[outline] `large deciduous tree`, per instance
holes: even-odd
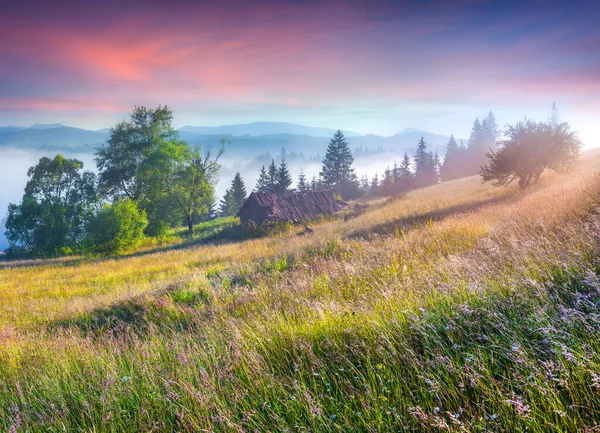
[[[519,122],[514,125],[509,125],[504,132],[505,138],[497,150],[491,150],[487,153],[488,161],[480,170],[483,182],[490,182],[496,186],[507,186],[517,180],[521,190],[528,189],[532,182],[536,184],[542,173],[547,169],[563,173],[569,172],[578,159],[581,147],[581,143],[575,132],[571,131],[568,123],[553,119],[547,123],[528,120]]]
[[[110,130],[110,136],[106,144],[96,149],[95,158],[99,173],[99,184],[105,194],[115,196],[126,196],[134,200],[139,199],[143,193],[143,184],[138,180],[138,175],[147,161],[148,156],[163,144],[177,139],[177,133],[172,126],[173,113],[167,106],[151,109],[142,106],[135,107],[129,121],[120,122]]]
[[[75,159],[68,159],[59,154],[53,159],[42,157],[36,166],[30,168],[27,173],[29,178],[25,188],[23,198],[20,204],[10,204],[6,224],[6,235],[13,249],[23,248],[32,254],[48,256],[55,255],[77,246],[84,236],[86,222],[92,215],[97,202],[96,189],[96,176],[90,172],[81,173],[84,163]]]

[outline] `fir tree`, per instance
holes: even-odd
[[[267,192],[276,192],[277,188],[278,178],[278,170],[274,160],[273,158],[272,161],[268,168],[267,175]]]
[[[286,163],[285,159],[282,159],[278,169],[277,168],[275,191],[281,193],[289,192],[291,186],[293,182]]]
[[[235,204],[235,209],[234,216],[239,210],[245,201],[247,197],[247,193],[245,185],[241,176],[239,172],[237,172],[234,177],[231,184],[230,190],[234,200]]]
[[[267,192],[268,192],[269,188],[269,179],[265,166],[263,165],[260,172],[255,189],[255,191],[260,193]]]
[[[438,175],[435,158],[431,152],[427,152],[427,147],[423,137],[420,138],[414,158],[415,164],[415,187],[421,187],[428,186],[437,183]]]
[[[219,213],[222,216],[234,216],[237,212],[235,208],[236,207],[235,200],[234,196],[231,189],[227,189],[225,193],[220,202],[220,206]]]
[[[399,175],[398,179],[397,186],[401,191],[407,191],[413,187],[413,174],[411,170],[411,161],[406,151],[405,153],[402,162],[399,168]]]
[[[297,188],[298,192],[307,192],[310,188],[303,170],[302,168],[298,177]]]
[[[378,175],[376,172],[371,182],[370,192],[369,195],[373,196],[377,196],[379,192],[379,182]]]
[[[371,183],[367,175],[363,175],[360,180],[359,189],[361,196],[365,197],[365,196],[369,195]]]
[[[347,142],[342,132],[338,130],[330,141],[323,163],[321,174],[325,186],[333,191],[347,198],[352,198],[356,196],[358,192],[358,182],[352,166],[354,159],[350,150]]]
[[[462,147],[458,145],[453,135],[452,135],[449,140],[446,147],[446,152],[443,163],[440,168],[441,180],[446,181],[459,178],[463,175],[465,151]]]

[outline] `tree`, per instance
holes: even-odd
[[[307,179],[303,169],[302,168],[298,177],[297,186],[297,190],[300,192],[305,192],[309,191],[310,187],[307,181]]]
[[[506,128],[504,134],[506,138],[497,150],[491,150],[487,153],[488,161],[480,170],[483,182],[490,182],[495,186],[507,186],[517,179],[521,190],[528,189],[532,182],[537,183],[542,173],[547,169],[563,173],[569,172],[573,167],[578,159],[581,147],[581,143],[575,132],[570,130],[570,125],[566,122],[552,124],[552,121],[545,123],[541,122],[537,123],[531,120],[525,120]]]
[[[369,195],[371,184],[369,179],[367,175],[363,175],[360,180],[359,186],[359,190],[362,197],[365,197]]]
[[[279,167],[277,171],[276,179],[275,192],[282,193],[288,192],[293,182],[286,163],[285,159],[282,158]]]
[[[106,144],[96,149],[95,160],[99,174],[99,183],[102,190],[105,194],[115,196],[126,196],[135,200],[140,198],[143,186],[138,179],[138,174],[151,152],[157,149],[159,145],[177,139],[177,133],[172,126],[173,113],[167,106],[154,109],[149,109],[143,106],[136,106],[128,121],[122,121],[110,130],[110,136]]]
[[[57,255],[78,245],[83,238],[85,231],[85,224],[92,214],[97,200],[95,175],[90,172],[81,173],[84,163],[75,159],[68,159],[59,154],[53,159],[42,157],[36,166],[30,168],[27,174],[29,178],[25,188],[23,198],[20,204],[10,204],[6,224],[6,235],[14,251],[24,247],[31,254],[48,256]]]
[[[233,216],[237,213],[235,199],[232,191],[229,187],[225,193],[220,202],[220,208],[219,212],[220,216]]]
[[[486,117],[480,122],[478,117],[474,122],[470,137],[468,141],[467,147],[461,159],[461,168],[455,176],[457,177],[468,176],[476,174],[480,168],[486,161],[486,153],[491,149],[495,149],[498,136],[498,128],[494,114],[490,111]]]
[[[465,149],[457,143],[453,135],[452,134],[446,146],[446,152],[443,163],[440,168],[441,181],[447,181],[459,178],[463,175],[465,167],[464,165]]]
[[[330,141],[323,163],[321,174],[325,186],[334,192],[341,195],[346,198],[352,198],[358,196],[358,181],[352,165],[354,160],[345,137],[339,129]]]
[[[232,181],[231,188],[235,202],[236,208],[236,214],[245,202],[247,198],[247,193],[245,185],[243,180],[239,172],[237,172],[234,177]]]
[[[239,172],[237,172],[232,181],[230,188],[227,189],[224,196],[221,201],[220,210],[220,214],[223,216],[235,216],[241,208],[247,197],[245,185]]]
[[[219,161],[229,143],[226,139],[222,138],[220,147],[214,155],[211,148],[207,148],[203,154],[198,147],[185,153],[179,164],[176,165],[172,176],[167,176],[166,191],[167,196],[172,198],[176,205],[176,209],[184,216],[190,237],[192,235],[195,222],[200,215],[208,215],[214,203],[214,193],[220,168]]]
[[[438,167],[439,161],[436,161],[436,157],[431,153],[427,151],[427,147],[423,137],[420,138],[414,158],[415,164],[415,187],[422,187],[432,185],[439,182],[439,176]]]
[[[148,222],[145,211],[141,209],[137,206],[136,202],[130,199],[119,199],[111,204],[105,204],[101,210],[93,217],[90,220],[86,228],[86,239],[89,249],[94,252],[102,254],[117,254],[127,250],[131,250],[137,247],[144,237],[144,230],[148,224]]]
[[[398,188],[402,191],[407,191],[413,187],[414,176],[411,170],[411,161],[406,151],[398,171],[398,179],[397,184]]]
[[[268,192],[269,188],[269,177],[266,170],[264,165],[263,165],[260,172],[255,189],[255,191],[260,193],[267,192]]]
[[[371,185],[369,195],[373,196],[377,196],[379,192],[379,182],[378,175],[376,172],[371,182]]]
[[[276,192],[277,188],[278,180],[278,170],[274,159],[272,159],[271,163],[268,168],[267,175],[267,192]]]

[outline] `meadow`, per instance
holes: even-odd
[[[294,228],[252,239],[204,235],[200,227],[196,242],[146,246],[135,254],[110,258],[69,257],[59,259],[0,263],[0,429],[12,432],[235,431],[305,432],[310,431],[454,431],[458,432],[519,431],[541,432],[600,431],[600,199],[599,152],[585,152],[577,171],[568,176],[547,174],[529,192],[483,185],[476,176],[413,191],[396,200],[374,200],[365,213],[344,223],[343,218],[327,218],[312,224],[313,234]],[[237,223],[221,220],[223,234]]]

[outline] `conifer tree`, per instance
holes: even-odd
[[[247,197],[247,193],[245,185],[243,180],[239,172],[237,172],[234,177],[230,188],[235,204],[235,215],[239,210],[245,201]]]
[[[379,192],[379,180],[378,175],[379,174],[375,173],[373,178],[372,178],[370,190],[369,195],[373,196],[377,196]]]
[[[309,191],[310,187],[307,181],[303,168],[302,168],[298,177],[297,188],[298,192],[305,192]]]
[[[232,189],[227,189],[225,193],[220,202],[220,206],[219,213],[222,216],[232,216],[237,213],[234,195],[231,190]]]
[[[276,179],[275,192],[282,193],[289,192],[291,186],[293,182],[286,163],[285,159],[282,159],[278,169],[277,170]]]
[[[367,175],[363,175],[361,178],[360,182],[359,189],[361,196],[365,197],[365,196],[369,195],[371,184],[369,179]]]
[[[352,167],[354,160],[345,137],[339,129],[330,141],[323,163],[321,174],[325,186],[335,192],[347,198],[352,198],[357,196],[358,192],[358,183],[357,178]]]
[[[269,179],[265,166],[263,165],[260,172],[255,189],[255,191],[260,193],[267,192],[268,192],[269,186]]]
[[[421,187],[428,186],[437,183],[438,179],[438,175],[435,158],[433,154],[427,151],[427,147],[423,137],[421,137],[414,157],[415,165],[415,187]]]
[[[406,151],[405,153],[402,162],[399,168],[399,175],[398,179],[397,186],[401,191],[407,191],[413,187],[413,174],[411,170],[411,161]]]
[[[267,175],[267,192],[276,192],[277,188],[278,178],[278,170],[274,160],[273,158],[272,161],[268,168]]]
[[[446,181],[459,178],[463,175],[464,168],[464,149],[458,145],[453,135],[451,135],[446,147],[446,152],[443,163],[440,169],[441,180]]]

